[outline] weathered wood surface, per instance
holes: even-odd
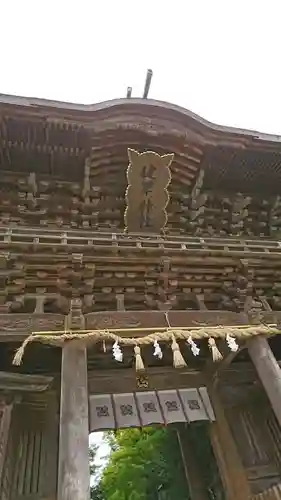
[[[244,400],[238,401],[234,398],[231,407],[226,407],[226,413],[228,422],[244,466],[246,470],[248,480],[253,494],[257,494],[271,487],[280,481],[280,428],[262,385],[257,384],[253,384],[252,389],[248,390],[248,395],[244,393]],[[229,393],[231,398],[232,391],[230,387]],[[242,388],[240,386],[240,392],[244,392]],[[225,407],[225,393],[223,399]]]
[[[62,356],[61,389],[60,435],[59,444],[58,498],[58,500],[89,500],[90,490],[89,459],[88,450],[89,429],[88,406],[87,373],[87,366],[86,349],[78,345],[74,342],[69,342],[64,346]]]
[[[206,375],[203,371],[197,370],[187,367],[180,370],[176,370],[172,367],[165,366],[161,367],[148,367],[145,374],[148,379],[149,389],[153,390],[185,388],[205,386],[208,381]],[[136,373],[134,368],[129,368],[125,369],[119,368],[120,369],[100,370],[95,369],[88,371],[88,386],[89,394],[105,394],[110,393],[133,392],[136,390]],[[248,391],[253,388],[253,383],[257,381],[257,375],[254,368],[250,362],[240,363],[237,366],[231,365],[223,370],[220,374],[220,384],[227,397],[227,404],[231,405],[235,402],[242,400],[248,397]]]
[[[216,190],[220,178],[229,190],[229,184],[233,185],[231,173],[235,172],[236,181],[247,191],[256,193],[249,210],[240,208],[239,195],[234,193],[229,196],[230,202],[226,203],[224,193],[220,193],[223,200],[218,207],[218,203],[211,204],[207,211],[208,221],[204,232],[210,234],[219,223],[220,236],[248,218],[244,235],[249,235],[249,225],[258,234],[267,229],[267,212],[274,208],[273,200],[264,192],[269,203],[263,203],[261,192],[264,185],[264,172],[267,171],[266,184],[274,194],[278,194],[279,172],[276,163],[281,145],[272,139],[264,140],[253,139],[249,132],[218,131],[218,126],[203,124],[202,120],[172,106],[151,101],[149,105],[130,99],[130,102],[118,101],[109,106],[107,102],[99,107],[66,109],[64,104],[43,103],[45,105],[27,106],[18,103],[2,104],[1,118],[2,128],[1,144],[3,160],[2,169],[14,178],[14,185],[23,189],[27,183],[26,172],[35,150],[41,167],[36,168],[34,186],[27,194],[32,194],[37,203],[26,207],[20,198],[21,209],[15,214],[3,203],[1,220],[8,225],[14,222],[26,223],[31,215],[41,221],[60,227],[64,224],[69,227],[96,227],[100,219],[83,209],[91,204],[91,200],[84,199],[82,203],[71,203],[73,212],[65,210],[55,211],[51,208],[53,197],[60,194],[63,184],[74,184],[72,193],[83,193],[83,168],[87,157],[91,157],[92,186],[106,193],[115,204],[114,217],[104,209],[103,213],[115,227],[120,225],[120,194],[124,196],[125,189],[124,174],[126,162],[126,145],[131,144],[143,148],[146,142],[160,153],[171,151],[175,152],[175,164],[172,171],[174,183],[170,190],[183,195],[181,200],[175,195],[170,227],[177,227],[183,232],[188,224],[189,206],[186,191],[196,180],[200,166],[206,167],[207,174],[204,188]],[[52,183],[46,180],[46,172],[54,172]],[[100,207],[105,201],[97,197]],[[52,186],[52,193],[47,189],[49,182]],[[9,164],[14,156],[13,170]],[[234,167],[244,164],[243,170]],[[180,184],[185,188],[181,194]],[[54,188],[56,177],[58,188]],[[108,184],[108,177],[114,181]],[[179,204],[184,210],[177,210]],[[47,190],[47,209],[45,199]],[[19,171],[22,178],[18,181]],[[229,211],[232,216],[229,223]]]
[[[65,317],[62,315],[49,314],[47,313],[38,315],[34,314],[30,315],[25,313],[20,314],[14,313],[9,314],[0,314],[0,341],[21,341],[23,340],[34,331],[49,330],[60,330],[64,329],[64,325]]]
[[[249,354],[254,364],[271,404],[280,426],[281,424],[281,370],[266,338],[258,337],[249,341],[248,346]]]
[[[115,310],[120,304],[120,294],[123,294],[123,309],[128,310],[139,310],[143,304],[149,309],[168,310],[172,309],[197,310],[198,306],[210,310],[226,310],[238,312],[241,308],[240,292],[249,299],[249,293],[245,294],[239,276],[241,260],[252,276],[251,284],[256,296],[269,300],[269,307],[281,310],[280,287],[272,285],[280,279],[281,252],[277,242],[243,240],[243,242],[229,238],[160,237],[137,234],[131,237],[120,233],[97,233],[93,231],[57,231],[26,229],[0,229],[0,262],[3,289],[0,295],[0,313],[27,313],[21,319],[28,324],[18,323],[15,327],[33,330],[51,329],[46,324],[64,321],[71,307],[70,297],[74,288],[76,297],[80,296],[82,312],[86,314],[96,311]],[[46,325],[40,326],[40,315],[45,312],[46,316],[41,318]],[[68,214],[72,211],[67,207]]]
[[[126,201],[127,205],[124,217],[126,229],[130,232],[149,232],[156,234],[160,234],[163,230],[167,222],[168,216],[166,209],[169,201],[168,186],[171,180],[170,165],[174,157],[174,154],[160,156],[156,153],[149,151],[141,153],[128,148],[129,163],[127,174],[128,185],[126,191]]]
[[[57,500],[56,496],[52,495],[51,496],[39,495],[38,497],[38,494],[32,494],[30,495],[26,495],[22,496],[22,495],[13,496],[11,500]]]
[[[85,328],[91,330],[117,328],[121,330],[128,328],[159,328],[168,327],[167,320],[164,312],[155,310],[133,311],[132,312],[120,311],[96,312],[85,314]],[[0,341],[22,341],[33,332],[38,331],[64,331],[65,316],[61,315],[55,315],[46,313],[41,315],[15,314],[0,314]],[[249,323],[249,319],[245,313],[239,313],[224,311],[218,311],[204,310],[192,311],[176,310],[167,312],[168,319],[171,327],[187,327],[194,328],[202,326],[233,325],[245,325]],[[274,323],[281,320],[281,312],[264,312],[264,318],[267,323]],[[134,336],[144,336],[145,332],[134,332]],[[132,336],[131,332],[123,332],[122,335],[127,336]]]
[[[134,392],[137,388],[136,374],[135,367],[131,369],[99,370],[92,370],[88,372],[88,386],[89,394],[102,394],[115,393]],[[153,390],[187,388],[200,387],[205,385],[205,378],[203,373],[195,370],[186,369],[178,370],[168,367],[157,368],[148,368],[145,373],[148,379],[148,386],[149,390]]]
[[[32,392],[42,392],[48,389],[53,380],[53,377],[38,375],[19,374],[15,373],[5,372],[0,371],[0,390],[7,391]]]
[[[246,472],[244,468],[233,437],[218,393],[216,389],[209,387],[209,394],[216,418],[216,421],[210,424],[210,434],[211,440],[225,490],[227,500],[249,500],[250,496],[251,496],[250,489],[247,479]]]
[[[40,461],[40,469],[39,491],[47,498],[57,500],[57,496],[54,495],[57,493],[58,465],[59,435],[59,408],[58,395],[54,393],[50,398],[46,406],[45,415],[46,422],[44,426],[44,437],[41,448],[42,457]]]
[[[281,483],[280,483],[258,494],[251,497],[251,500],[281,500]]]
[[[52,226],[45,228],[34,229],[28,225],[9,228],[5,225],[0,225],[0,248],[7,250],[10,247],[30,248],[41,247],[44,252],[42,259],[46,258],[49,260],[52,255],[49,251],[54,247],[60,248],[60,257],[65,255],[68,261],[71,261],[72,252],[83,250],[83,254],[90,257],[93,247],[102,251],[107,250],[106,254],[98,253],[96,257],[102,262],[108,253],[117,248],[122,252],[128,250],[134,251],[138,254],[145,250],[151,251],[151,255],[159,254],[161,249],[170,250],[169,255],[184,254],[188,251],[193,258],[202,254],[209,255],[213,262],[219,262],[220,258],[233,258],[236,254],[235,264],[242,255],[249,257],[257,262],[267,254],[267,260],[276,259],[280,254],[280,247],[276,240],[254,238],[254,239],[246,238],[242,240],[229,235],[213,237],[206,234],[203,238],[187,234],[172,235],[168,234],[160,238],[157,234],[142,233],[136,232],[129,236],[119,228],[104,230],[93,230],[85,228],[76,228],[66,227],[65,231],[61,228]],[[0,256],[2,260],[14,259],[16,255],[3,252]],[[63,187],[69,187],[68,183],[61,182]],[[268,263],[263,262],[266,269]]]
[[[6,404],[4,403],[0,405],[0,491],[1,493],[2,477],[6,456],[7,451],[7,447],[9,435],[13,405],[11,404]]]
[[[53,392],[49,396],[48,404],[44,406],[36,407],[24,401],[27,396],[28,399],[31,393],[27,393],[22,397],[23,401],[14,405],[8,444],[8,455],[5,464],[5,482],[0,496],[8,500],[26,500],[30,498],[42,499],[45,498],[56,499],[57,482],[58,432],[58,416],[53,403],[56,402],[57,395]],[[52,426],[56,428],[55,433],[50,430]]]
[[[200,466],[192,450],[192,445],[183,426],[178,426],[177,431],[177,435],[183,463],[186,479],[189,489],[189,493],[192,499],[193,500],[208,500],[209,496],[207,492],[202,479],[202,475],[200,471]]]

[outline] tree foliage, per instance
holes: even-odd
[[[95,460],[97,452],[97,445],[91,445],[89,449],[89,458],[90,470],[90,474],[92,477],[96,475],[98,471],[99,467],[96,465]]]
[[[166,428],[160,427],[152,428],[119,430],[116,435],[112,432],[105,433],[105,438],[111,450],[110,456],[107,465],[101,473],[94,465],[96,449],[92,448],[90,457],[91,471],[99,479],[92,488],[91,496],[92,500],[190,500],[184,472],[181,454],[175,429],[171,427]],[[192,449],[194,459],[200,467],[201,479],[206,489],[206,493],[210,499],[225,500],[224,492],[209,436],[208,426],[204,423],[196,423],[185,428],[188,438],[189,445]]]
[[[91,445],[89,449],[89,456],[90,474],[92,479],[94,479],[94,484],[91,485],[91,499],[98,500],[104,500],[104,497],[101,488],[99,474],[100,470],[100,466],[97,465],[95,461],[98,447],[95,445]]]
[[[182,462],[175,432],[164,428],[147,428],[143,429],[130,429],[119,431],[114,438],[112,433],[108,434],[107,438],[112,450],[108,464],[101,475],[101,479],[96,492],[92,491],[92,498],[98,500],[156,500],[160,499],[167,500],[171,499],[184,500],[188,499],[186,483],[182,467]]]

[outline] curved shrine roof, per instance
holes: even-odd
[[[68,177],[74,180],[83,177],[85,160],[91,154],[97,175],[106,169],[112,174],[124,175],[128,164],[127,146],[141,151],[152,150],[162,154],[172,152],[176,154],[172,167],[172,178],[175,183],[180,183],[183,188],[194,184],[199,169],[203,168],[205,172],[204,189],[235,192],[278,194],[281,180],[281,137],[257,132],[216,125],[205,120],[185,109],[172,104],[150,99],[134,98],[118,99],[90,105],[75,104],[39,99],[5,95],[0,95],[0,162],[1,170],[30,171],[61,177],[67,170]]]

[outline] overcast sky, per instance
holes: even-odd
[[[175,103],[189,109],[214,123],[252,129],[281,135],[281,76],[280,63],[281,41],[281,0],[273,0],[48,0],[0,0],[1,25],[0,32],[0,93],[4,93],[82,103],[91,103],[125,96],[127,86],[133,86],[133,96],[141,96],[143,89],[146,70],[151,67],[154,72],[150,97]],[[102,445],[100,452],[101,457],[107,449]],[[100,435],[95,439],[100,443]]]
[[[153,68],[154,74],[150,97],[175,103],[185,107],[209,120],[222,124],[254,129],[267,133],[281,134],[281,74],[280,67],[281,33],[280,27],[281,9],[280,0],[98,0],[0,0],[1,14],[0,45],[1,49],[0,92],[29,96],[84,103],[91,103],[125,96],[127,86],[133,86],[133,95],[140,96],[142,92],[147,68]]]

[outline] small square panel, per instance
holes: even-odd
[[[194,388],[190,389],[183,389],[179,390],[180,397],[187,417],[190,422],[202,420],[209,420],[208,416],[200,396],[198,390]]]
[[[124,394],[114,394],[113,398],[115,407],[115,412],[117,424],[118,429],[119,428],[137,427],[141,426],[138,413],[135,399],[133,393],[126,393]]]
[[[203,402],[204,405],[210,421],[212,421],[212,422],[216,420],[213,408],[209,397],[208,392],[206,387],[200,387],[199,389],[199,393]]]
[[[183,410],[179,396],[176,390],[168,390],[164,391],[158,391],[158,395],[160,403],[166,424],[173,423],[185,422],[187,421],[185,416]]]
[[[156,393],[153,391],[149,391],[145,392],[136,392],[136,398],[140,415],[141,421],[143,426],[146,426],[154,424],[164,424],[164,421],[159,402]]]
[[[115,421],[112,400],[110,395],[93,395],[89,397],[90,423],[90,432],[101,430],[115,429]]]

